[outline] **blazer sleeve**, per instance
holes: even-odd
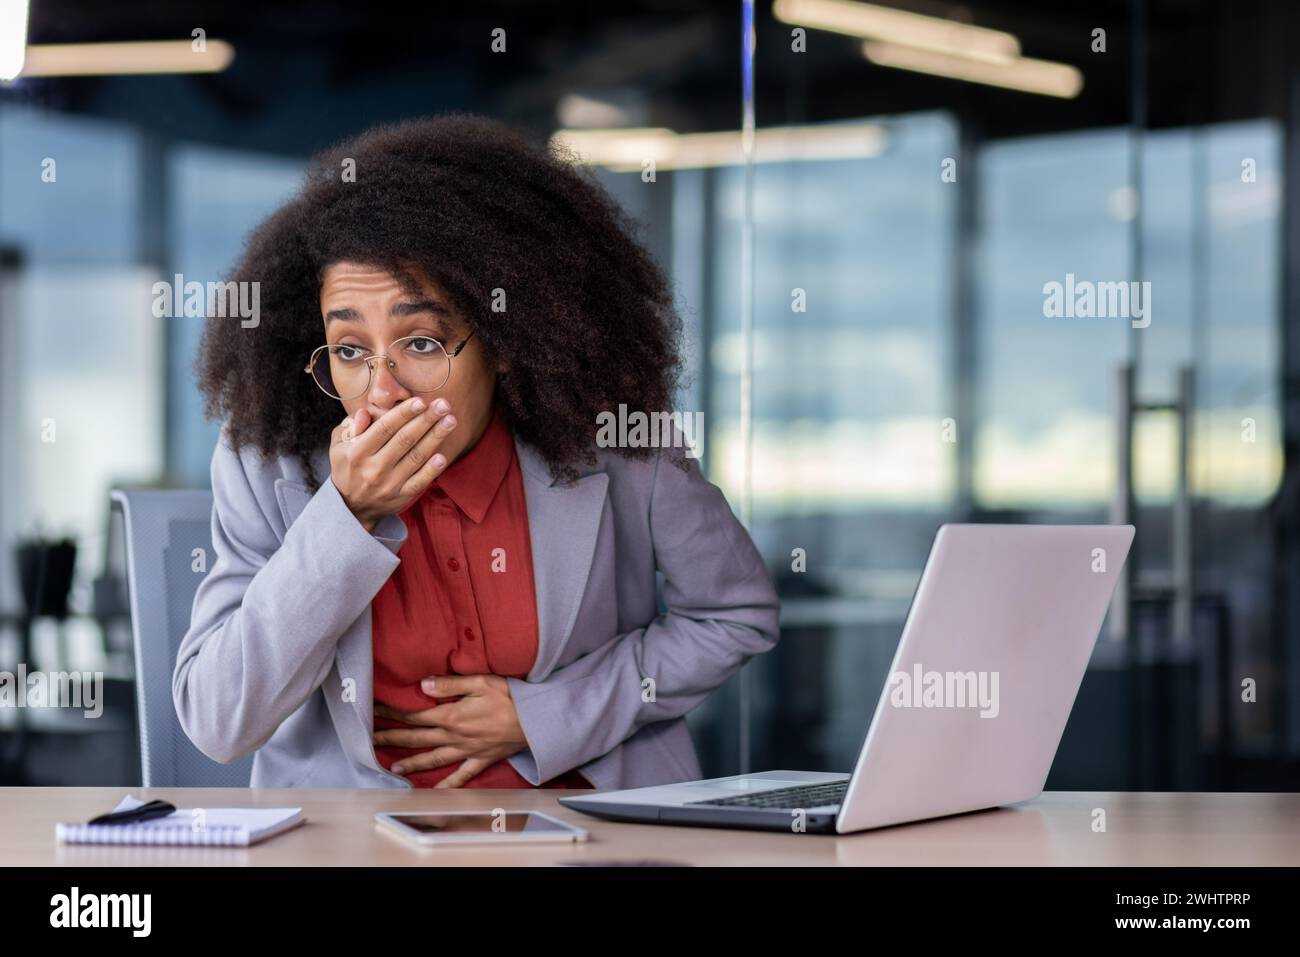
[[[507,679],[529,748],[516,756],[518,771],[536,786],[609,752],[647,724],[678,718],[691,711],[740,668],[750,656],[772,649],[779,639],[779,601],[759,552],[718,488],[704,479],[695,460],[688,458],[685,472],[660,454],[655,467],[649,519],[657,569],[663,574],[666,611],[646,626],[612,637],[609,642],[536,682]]]
[[[223,428],[211,461],[213,563],[195,594],[190,625],[180,645],[173,675],[173,700],[182,727],[198,749],[223,764],[236,760],[259,748],[326,678],[332,666],[338,639],[367,607],[399,562],[398,553],[407,529],[398,516],[387,516],[370,532],[355,518],[331,480],[326,479],[280,539],[273,467],[265,464],[256,450],[233,451]]]

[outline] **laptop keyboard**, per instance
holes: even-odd
[[[841,804],[850,782],[846,781],[794,786],[693,802],[688,802],[692,805],[747,807],[766,809],[798,809]]]

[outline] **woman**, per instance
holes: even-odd
[[[668,411],[679,363],[676,320],[667,281],[614,203],[581,168],[492,120],[451,115],[374,129],[315,158],[301,192],[255,231],[231,280],[259,283],[261,314],[254,323],[209,319],[198,364],[209,415],[225,419],[212,462],[214,563],[195,596],[191,624],[179,650],[172,689],[181,724],[199,749],[224,763],[254,752],[253,786],[372,787],[633,787],[697,778],[701,770],[683,717],[753,656],[778,640],[778,603],[759,555],[722,496],[680,447],[601,448],[596,443],[599,415],[617,409]],[[665,612],[657,606],[656,573],[662,573]]]

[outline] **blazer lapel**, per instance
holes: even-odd
[[[538,623],[538,654],[526,680],[539,681],[550,673],[569,639],[581,605],[590,571],[607,494],[608,475],[601,471],[581,477],[571,486],[557,485],[551,472],[538,452],[516,437],[516,448],[523,476],[531,540]]]

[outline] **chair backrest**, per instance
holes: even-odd
[[[211,542],[212,494],[199,490],[114,489],[111,494],[113,505],[123,511],[126,544],[128,591],[133,630],[137,704],[143,784],[150,787],[248,787],[251,775],[252,755],[226,765],[210,759],[193,745],[181,726],[173,704],[172,681],[179,645],[189,626],[194,595],[204,573],[195,570],[196,549],[202,549],[202,568],[209,567],[214,557]]]

